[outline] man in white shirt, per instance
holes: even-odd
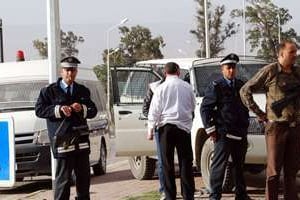
[[[154,138],[153,137],[155,127],[158,127],[163,169],[166,199],[171,200],[176,200],[176,189],[174,163],[174,152],[176,147],[180,169],[182,195],[185,200],[193,200],[195,188],[192,165],[193,157],[190,132],[192,125],[193,112],[195,107],[195,99],[192,88],[188,83],[180,79],[179,78],[180,70],[178,65],[173,62],[169,62],[164,66],[166,77],[165,82],[158,86],[154,93],[151,103],[148,116],[148,139]]]

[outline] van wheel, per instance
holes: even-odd
[[[210,190],[210,186],[209,181],[211,164],[214,150],[214,145],[212,141],[208,139],[207,139],[203,147],[201,155],[201,169],[202,179],[206,187],[206,188]],[[227,192],[232,192],[234,186],[233,182],[232,173],[232,167],[230,162],[228,162],[228,164],[226,167],[223,183],[222,187],[222,191],[226,193]]]
[[[153,159],[146,156],[137,156],[133,157],[130,157],[129,159],[129,163],[132,175],[137,179],[140,180],[147,180],[152,178],[154,174],[156,166],[156,159]]]
[[[93,173],[95,176],[99,176],[104,174],[106,173],[107,157],[107,153],[105,144],[102,141],[100,149],[100,155],[99,162],[91,168],[93,168]]]

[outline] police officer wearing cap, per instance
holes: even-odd
[[[222,59],[220,63],[221,67],[222,77],[210,83],[206,90],[200,109],[202,119],[206,132],[214,143],[214,154],[211,166],[210,181],[210,200],[217,200],[221,199],[222,193],[222,186],[226,168],[230,156],[233,169],[234,180],[235,186],[235,192],[236,200],[244,200],[249,198],[246,192],[246,187],[243,172],[245,157],[247,149],[247,131],[249,123],[249,117],[248,110],[242,103],[239,93],[240,88],[243,86],[244,82],[236,78],[237,71],[236,66],[239,61],[239,57],[235,54],[231,53]]]
[[[68,200],[70,196],[70,189],[72,176],[73,169],[76,177],[76,182],[77,200],[89,200],[90,174],[90,168],[89,159],[90,147],[87,123],[86,118],[93,118],[97,113],[97,109],[90,97],[90,93],[89,89],[75,81],[77,73],[77,67],[80,62],[77,58],[71,56],[61,60],[61,76],[56,83],[53,83],[46,87],[41,89],[36,105],[35,110],[38,117],[46,119],[49,136],[53,153],[57,161],[55,180],[55,189],[54,200]]]

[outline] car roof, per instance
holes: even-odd
[[[151,67],[151,65],[163,65],[169,62],[173,62],[177,63],[180,67],[182,69],[190,69],[192,66],[199,67],[206,65],[213,64],[213,65],[217,64],[219,65],[221,59],[225,57],[223,56],[218,56],[220,57],[210,58],[196,58],[198,57],[190,58],[177,58],[157,59],[143,61],[139,61],[134,65],[139,66]],[[247,56],[239,55],[240,61],[239,63],[244,64],[249,64],[264,63],[268,63],[268,62],[262,59],[252,56]]]
[[[225,57],[221,56],[219,57],[211,58],[207,58],[199,60],[197,60],[193,62],[193,66],[198,67],[204,66],[212,64],[212,65],[216,65],[216,64],[220,65],[220,61]],[[251,64],[264,63],[268,63],[267,61],[253,56],[245,56],[239,55],[239,63],[244,64]]]
[[[142,61],[140,61],[135,64],[137,66],[145,66],[150,67],[152,65],[164,65],[169,62],[174,62],[178,64],[181,69],[188,69],[192,66],[194,61],[201,59],[196,57],[194,58],[175,58],[157,59]]]
[[[14,62],[10,62],[0,63],[0,82],[26,81],[30,80],[34,81],[35,80],[49,80],[49,73],[48,60],[31,60],[33,61]],[[77,79],[84,80],[91,80],[96,81],[98,80],[95,74],[92,69],[82,67],[78,67],[78,72]]]

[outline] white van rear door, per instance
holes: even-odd
[[[149,68],[115,68],[112,72],[113,103],[114,102],[113,108],[115,124],[116,144],[116,155],[121,156],[153,155],[156,155],[155,143],[146,139],[147,131],[147,118],[143,115],[142,110],[144,96],[145,96],[148,89],[149,83],[160,80],[159,75],[154,72]]]

